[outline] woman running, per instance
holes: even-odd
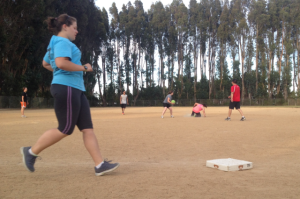
[[[200,117],[201,117],[201,113],[199,112],[203,111],[204,118],[205,116],[206,118],[205,108],[207,108],[207,105],[205,104],[195,103],[193,107],[193,110],[191,116]]]
[[[99,176],[116,169],[120,165],[116,163],[113,164],[103,160],[93,128],[88,100],[84,94],[85,88],[83,78],[83,71],[88,72],[92,72],[93,70],[90,64],[82,65],[80,61],[81,59],[81,53],[77,46],[71,42],[75,40],[77,34],[78,34],[76,18],[66,15],[68,14],[63,14],[56,18],[52,17],[48,17],[47,21],[49,30],[54,33],[51,39],[45,56],[43,62],[43,66],[48,70],[53,72],[53,79],[51,85],[51,93],[54,98],[54,107],[57,119],[59,124],[58,128],[54,128],[47,131],[42,135],[32,147],[22,147],[21,152],[23,156],[23,161],[25,166],[29,171],[34,172],[35,170],[34,165],[39,153],[48,147],[68,136],[72,134],[75,126],[76,125],[83,134],[84,145],[91,156],[95,164],[95,172],[96,176]]]

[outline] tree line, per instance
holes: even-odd
[[[52,74],[41,68],[41,62],[51,36],[47,31],[44,21],[47,16],[56,16],[62,13],[66,13],[77,18],[78,22],[79,33],[75,43],[83,53],[82,61],[91,63],[94,69],[94,73],[86,73],[84,77],[88,96],[92,97],[97,82],[100,99],[104,105],[118,101],[119,96],[122,90],[127,90],[131,100],[135,101],[139,99],[160,100],[165,96],[168,90],[174,90],[176,99],[219,99],[226,98],[230,93],[231,79],[236,78],[241,88],[241,98],[280,98],[297,97],[300,89],[299,80],[300,64],[299,60],[300,50],[299,36],[300,24],[300,0],[203,0],[199,1],[191,0],[187,6],[180,0],[175,0],[169,5],[164,5],[159,1],[151,5],[149,10],[144,10],[142,1],[136,0],[123,5],[120,11],[114,2],[109,10],[97,8],[93,0],[66,0],[62,1],[44,0],[9,0],[0,2],[0,47],[1,51],[0,84],[0,95],[12,95],[20,92],[20,88],[26,85],[33,96],[49,96],[49,90]]]

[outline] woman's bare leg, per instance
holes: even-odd
[[[172,115],[172,107],[169,107],[170,113],[171,117]]]
[[[92,129],[86,129],[82,130],[83,134],[83,138],[84,144],[86,148],[91,156],[95,164],[95,166],[99,165],[103,160],[102,156],[100,152],[100,150],[97,139],[94,133],[94,130]]]
[[[35,145],[32,146],[31,149],[33,153],[37,155],[42,151],[48,147],[54,144],[62,139],[68,135],[62,133],[57,129],[51,129],[47,131],[46,131],[38,140]]]
[[[162,113],[162,117],[164,115],[167,109],[167,107],[164,107],[164,109]]]

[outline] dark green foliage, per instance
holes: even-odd
[[[57,16],[62,13],[66,13],[77,18],[79,33],[75,42],[82,52],[82,63],[91,63],[94,69],[94,73],[85,73],[84,78],[88,99],[94,99],[94,89],[97,82],[99,93],[99,97],[103,106],[118,104],[121,91],[126,90],[130,101],[135,104],[136,100],[161,100],[165,97],[168,90],[174,90],[174,99],[223,99],[229,97],[232,78],[236,80],[241,89],[242,100],[246,98],[286,98],[290,96],[297,97],[300,91],[300,78],[299,74],[300,68],[300,1],[286,0],[233,0],[229,1],[213,0],[190,0],[188,7],[180,0],[175,0],[169,5],[164,5],[162,0],[152,4],[148,11],[144,10],[142,1],[136,0],[123,5],[120,11],[114,2],[108,10],[96,7],[94,0],[5,0],[0,2],[0,95],[20,95],[24,86],[28,86],[28,93],[30,97],[51,97],[49,90],[52,78],[52,74],[41,66],[42,60],[51,37],[44,20],[49,16]],[[200,69],[200,77],[196,77]]]
[[[47,26],[44,22],[48,16],[57,16],[61,14],[66,13],[77,18],[78,27],[79,33],[75,42],[82,52],[82,63],[89,63],[93,64],[94,53],[105,39],[105,30],[101,13],[96,7],[93,0],[52,1],[34,0],[28,0],[24,1],[18,0],[5,0],[0,3],[1,10],[0,21],[0,61],[0,72],[1,76],[0,83],[0,95],[20,95],[23,86],[28,86],[28,95],[32,97],[37,96],[46,97],[50,97],[49,90],[52,77],[51,73],[42,67],[42,61],[52,34],[47,31]],[[84,76],[87,95],[93,95],[93,90],[96,82],[94,73],[88,73]]]

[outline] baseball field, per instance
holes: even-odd
[[[106,159],[121,163],[120,167],[115,171],[107,175],[96,177],[94,173],[94,164],[83,144],[81,132],[76,128],[73,134],[42,152],[35,164],[36,171],[32,173],[28,172],[23,165],[19,147],[33,145],[43,132],[51,128],[57,128],[57,121],[53,109],[47,109],[25,110],[26,118],[21,118],[20,110],[14,109],[0,109],[0,199],[31,198],[86,198],[90,199],[97,198],[127,198],[149,199],[172,198],[188,199],[209,198],[299,198],[300,190],[300,137],[299,124],[300,108],[266,107],[242,107],[247,121],[240,121],[240,114],[234,110],[230,121],[223,121],[227,116],[228,107],[208,107],[206,111],[207,117],[196,118],[190,117],[191,107],[173,107],[175,118],[171,118],[167,110],[164,119],[160,118],[163,107],[141,107],[137,108],[127,107],[125,115],[121,115],[121,108],[91,108],[95,132],[103,155]],[[226,172],[206,167],[206,159],[231,158],[253,162],[254,168],[249,170],[230,172]]]

